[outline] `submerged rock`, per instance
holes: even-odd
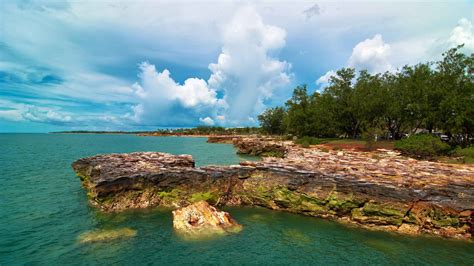
[[[178,232],[187,236],[196,237],[204,237],[224,234],[230,232],[237,232],[241,230],[242,226],[237,223],[227,212],[217,210],[216,208],[210,205],[205,201],[200,201],[185,207],[180,208],[173,211],[173,226]]]
[[[81,243],[87,243],[98,242],[109,241],[118,239],[129,238],[136,236],[137,232],[135,230],[128,228],[121,228],[119,229],[107,229],[97,230],[86,232],[82,234],[78,237],[78,241]]]

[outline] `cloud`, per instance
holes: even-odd
[[[474,38],[473,25],[471,21],[465,18],[461,18],[458,22],[457,26],[452,30],[451,35],[448,40],[448,42],[452,47],[457,45],[464,44],[466,48],[470,50],[474,50]]]
[[[285,61],[278,60],[275,56],[279,50],[285,46],[286,31],[278,27],[265,24],[259,14],[252,8],[248,6],[238,10],[232,20],[223,28],[223,46],[217,62],[209,65],[212,74],[208,81],[209,87],[224,93],[224,99],[228,106],[224,113],[227,123],[233,125],[242,125],[249,124],[249,119],[264,109],[264,101],[272,96],[273,91],[290,83],[291,76],[290,71],[291,65]]]
[[[23,9],[31,9],[39,11],[58,10],[64,10],[69,8],[70,6],[69,2],[65,1],[59,1],[51,2],[53,1],[35,0],[19,0],[17,4],[18,8]]]
[[[187,78],[182,85],[171,78],[169,70],[165,69],[161,72],[157,71],[155,66],[145,62],[140,65],[139,81],[133,86],[139,103],[134,107],[133,118],[138,123],[169,125],[176,123],[191,125],[199,123],[214,124],[215,120],[220,124],[242,125],[256,123],[251,118],[263,110],[265,100],[272,96],[273,91],[277,88],[287,85],[290,81],[290,64],[284,61],[280,61],[274,57],[278,50],[284,47],[286,34],[283,29],[263,23],[262,19],[252,7],[244,7],[236,12],[230,23],[225,25],[222,30],[223,46],[216,62],[208,65],[212,73],[207,81],[197,78]],[[208,116],[202,120],[203,115]],[[222,96],[218,97],[219,92]]]
[[[85,113],[77,114],[63,110],[58,107],[53,107],[24,103],[19,103],[7,100],[0,100],[0,120],[16,122],[31,122],[54,125],[60,126],[75,127],[79,129],[83,129],[86,126],[95,128],[101,130],[105,128],[130,128],[127,119],[127,117],[104,113],[99,114],[93,113]]]
[[[336,72],[332,70],[331,70],[326,73],[326,74],[322,76],[316,81],[316,85],[324,86],[328,84],[331,77],[332,76],[336,75]]]
[[[373,38],[369,38],[359,43],[354,47],[351,55],[348,61],[349,66],[359,70],[365,69],[373,73],[379,73],[391,70],[392,66],[389,62],[389,57],[391,52],[391,48],[389,44],[385,43],[381,35],[377,33]]]
[[[160,101],[164,102],[169,101],[177,101],[184,107],[190,108],[199,105],[208,105],[212,106],[217,104],[218,102],[216,91],[208,88],[206,81],[196,78],[190,78],[186,80],[183,85],[176,83],[170,76],[170,72],[166,69],[158,73],[155,67],[147,62],[142,62],[139,67],[141,71],[139,75],[140,80],[140,84],[137,83],[134,85],[136,93],[140,98],[153,101],[157,103]]]
[[[214,109],[224,105],[223,99],[218,99],[216,91],[208,87],[206,81],[198,78],[190,78],[186,80],[181,85],[172,79],[169,72],[166,68],[161,72],[157,71],[155,66],[147,62],[144,62],[139,65],[140,70],[139,79],[132,87],[138,103],[133,109],[133,114],[130,118],[139,124],[156,125],[168,125],[168,126],[197,124],[202,113],[212,113]]]
[[[346,65],[352,67],[358,70],[366,69],[373,73],[379,73],[387,71],[392,71],[406,64],[415,64],[419,62],[434,60],[438,60],[443,52],[458,45],[464,44],[464,49],[470,52],[474,52],[474,28],[472,22],[465,18],[461,18],[455,27],[450,31],[449,35],[439,39],[431,38],[417,38],[389,44],[384,41],[381,34],[377,34],[373,37],[360,42],[353,48],[352,53]],[[327,73],[316,80],[316,84],[324,88],[328,83],[329,77],[335,73],[334,69],[327,72]]]
[[[24,121],[38,122],[56,124],[61,124],[68,123],[72,121],[71,115],[61,113],[51,108],[41,107],[36,106],[27,104],[18,103],[10,102],[12,101],[1,100],[0,105],[3,109],[0,109],[0,118],[6,120],[19,122]]]
[[[213,126],[215,123],[213,119],[209,117],[204,117],[206,118],[199,118],[199,121],[204,124],[208,126]]]
[[[380,34],[376,34],[373,38],[369,38],[356,44],[349,59],[348,58],[347,66],[359,70],[367,70],[372,73],[381,73],[392,70],[393,68],[389,60],[391,53],[391,46],[385,42]],[[330,70],[316,80],[316,85],[318,85],[322,88],[328,85],[331,76],[336,74],[335,70]]]
[[[264,107],[280,104],[292,94],[289,86],[312,81],[315,72],[323,74],[328,70],[348,65],[348,60],[356,43],[378,33],[391,43],[387,61],[393,68],[435,58],[448,48],[465,41],[465,49],[472,47],[472,1],[426,3],[418,2],[405,5],[385,1],[364,3],[356,2],[298,2],[294,3],[259,1],[243,7],[240,1],[221,1],[210,4],[199,2],[182,3],[170,1],[71,1],[20,0],[1,2],[0,15],[3,26],[0,47],[0,99],[27,105],[26,109],[0,106],[1,119],[9,118],[28,122],[27,118],[48,121],[47,109],[60,115],[49,114],[50,122],[94,128],[110,124],[110,128],[123,124],[138,129],[150,125],[151,129],[159,125],[190,126],[202,123],[199,119],[209,117],[218,125],[252,125],[252,120]],[[161,101],[146,98],[154,98],[161,88],[145,87],[135,73],[143,71],[136,65],[145,60],[154,65],[156,74],[164,74],[166,68],[175,93]],[[147,96],[140,96],[138,86],[131,86],[135,81]],[[68,123],[59,118],[72,118]],[[27,108],[33,115],[24,115]],[[441,46],[433,50],[433,44]],[[359,60],[358,64],[370,64]]]
[[[306,20],[308,20],[315,16],[319,15],[321,13],[321,9],[319,5],[316,2],[314,5],[309,8],[304,10],[303,13],[306,16]]]

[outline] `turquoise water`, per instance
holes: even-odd
[[[232,146],[224,144],[207,144],[204,138],[158,137],[140,137],[129,135],[70,135],[48,134],[0,134],[0,265],[38,264],[57,265],[85,265],[114,264],[125,265],[148,264],[331,264],[375,264],[414,265],[425,264],[448,265],[474,265],[474,245],[464,242],[425,237],[415,238],[351,228],[325,220],[256,208],[226,208],[244,227],[243,231],[234,235],[199,241],[186,241],[172,231],[172,219],[169,209],[130,211],[117,214],[101,214],[88,205],[86,195],[70,166],[75,159],[100,153],[144,151],[163,151],[177,154],[186,153],[194,155],[198,165],[213,164],[236,164],[243,158],[236,155]],[[98,243],[80,244],[77,239],[79,235],[90,230],[119,228],[128,227],[137,231],[137,235],[130,239]]]

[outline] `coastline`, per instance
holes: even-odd
[[[367,228],[413,235],[428,234],[452,238],[472,240],[472,220],[474,205],[474,167],[464,165],[454,165],[416,160],[403,157],[393,151],[383,150],[368,153],[345,151],[324,151],[317,147],[304,149],[293,144],[268,138],[249,138],[241,136],[221,136],[210,141],[228,143],[231,138],[239,153],[246,153],[255,155],[280,154],[282,158],[268,157],[261,162],[243,162],[239,165],[223,167],[209,166],[195,168],[193,159],[189,157],[158,154],[137,153],[118,155],[106,155],[82,159],[73,163],[73,168],[81,178],[93,205],[104,211],[119,211],[131,208],[145,208],[157,206],[184,207],[198,199],[204,199],[215,205],[243,205],[258,206],[335,220]],[[124,163],[131,160],[137,163],[132,164]],[[97,167],[102,170],[94,172]]]

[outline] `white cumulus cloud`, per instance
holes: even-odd
[[[264,100],[270,97],[275,89],[287,85],[290,81],[290,64],[275,57],[275,53],[285,45],[286,31],[278,27],[265,24],[259,14],[252,8],[247,6],[238,11],[230,22],[223,28],[223,44],[222,51],[218,58],[217,63],[210,64],[209,68],[212,72],[208,82],[210,87],[224,92],[224,98],[228,106],[224,113],[227,123],[234,125],[249,124],[249,118],[254,116],[264,108]]]
[[[391,52],[391,48],[389,44],[385,43],[381,35],[377,33],[373,38],[369,38],[359,43],[354,47],[351,55],[348,62],[348,65],[355,68],[359,70],[366,69],[370,72],[374,73],[378,73],[387,71],[392,69],[392,66],[389,61],[389,57]]]
[[[332,70],[331,70],[326,73],[326,74],[322,76],[316,81],[316,85],[321,85],[323,86],[328,84],[331,77],[332,76],[336,75],[336,72]]]
[[[384,73],[382,72],[393,70],[393,68],[390,62],[391,46],[385,42],[380,34],[376,34],[373,38],[369,38],[356,44],[349,59],[348,58],[347,66],[355,69],[359,71],[362,70],[367,70],[372,73]],[[335,70],[331,70],[316,80],[316,85],[320,85],[320,88],[324,87],[328,84],[330,77],[336,74]]]
[[[155,66],[147,62],[144,62],[139,65],[140,71],[139,76],[139,81],[132,86],[139,103],[134,108],[134,113],[133,118],[136,122],[141,123],[172,125],[175,123],[180,123],[189,124],[189,119],[194,117],[197,121],[197,115],[195,111],[208,112],[212,109],[224,104],[223,100],[217,98],[216,90],[208,88],[206,81],[198,78],[188,78],[183,84],[179,84],[171,78],[169,70],[165,69],[161,72],[157,71]]]
[[[209,117],[204,117],[206,118],[199,118],[199,121],[204,124],[208,126],[213,126],[215,123],[213,119]]]
[[[154,65],[145,62],[140,65],[139,81],[133,85],[134,90],[139,103],[135,106],[132,117],[139,123],[145,123],[167,125],[172,123],[191,124],[199,122],[209,125],[219,124],[238,125],[254,124],[255,120],[250,119],[265,109],[264,101],[270,97],[275,89],[289,84],[291,76],[289,72],[291,66],[287,62],[278,60],[275,55],[285,44],[286,31],[278,27],[265,24],[257,12],[252,8],[248,6],[238,10],[230,22],[224,26],[222,30],[223,46],[216,62],[208,65],[212,73],[207,81],[196,78],[190,78],[179,84],[172,79],[169,70],[157,71]],[[222,96],[217,97],[219,91]]]
[[[472,22],[465,18],[461,18],[463,19],[460,19],[457,26],[452,30],[451,35],[448,41],[451,45],[452,46],[461,45],[459,44],[464,44],[466,48],[470,50],[474,50],[474,37],[473,26]]]

